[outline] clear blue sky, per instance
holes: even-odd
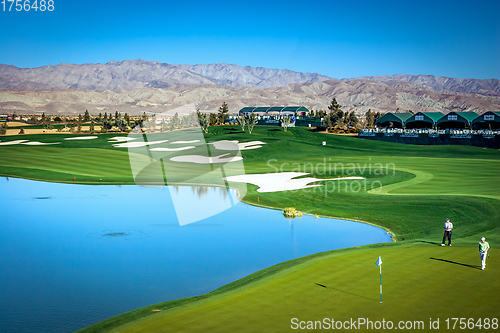
[[[157,1],[55,0],[55,10],[51,12],[33,12],[0,11],[0,62],[21,67],[35,67],[63,63],[102,63],[139,58],[174,64],[227,63],[319,73],[337,78],[390,74],[425,74],[464,78],[500,78],[500,1],[314,1]]]

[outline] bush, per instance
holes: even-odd
[[[302,212],[301,212],[295,209],[297,208],[292,207],[288,207],[283,210],[283,214],[285,218],[289,218],[302,217]]]

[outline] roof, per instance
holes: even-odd
[[[451,112],[446,115],[445,115],[436,122],[439,123],[448,122],[450,121],[461,122],[469,124],[478,117],[477,113],[473,112]],[[451,117],[449,116],[457,116],[456,119],[450,119]]]
[[[406,120],[406,123],[421,121],[430,122],[434,124],[435,123],[445,115],[441,112],[417,112],[417,113],[413,115]],[[417,120],[417,116],[423,116],[423,120],[421,119]]]
[[[500,122],[500,111],[489,111],[477,117],[473,120],[473,123],[484,122],[494,121],[495,122]]]
[[[384,122],[392,121],[393,122],[398,122],[402,124],[404,124],[408,118],[409,118],[414,115],[410,113],[386,113],[386,114],[381,117],[382,118],[377,119],[376,124],[378,124]]]
[[[268,106],[264,107],[245,107],[240,110],[239,113],[260,112],[264,112],[262,113],[269,112],[303,112],[303,111],[307,112],[309,111],[306,107],[302,106],[275,106],[271,107]]]

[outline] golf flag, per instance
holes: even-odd
[[[380,303],[382,303],[382,277],[381,270],[382,260],[380,255],[376,263],[377,265],[380,269]]]

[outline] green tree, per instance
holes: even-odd
[[[116,111],[115,114],[115,120],[120,118],[120,115],[118,111]]]
[[[81,114],[79,114],[78,117],[78,130],[76,131],[81,132],[82,128],[81,129],[82,125],[82,122],[83,118]]]
[[[221,124],[225,123],[225,120],[226,116],[229,112],[228,106],[225,101],[224,101],[220,108],[219,106],[218,113],[219,123]]]
[[[102,122],[102,113],[99,113],[99,115],[97,119],[99,122]]]
[[[130,117],[126,112],[124,118],[126,122],[128,127],[131,127],[130,122]]]
[[[210,126],[215,126],[217,123],[218,119],[216,114],[212,113],[211,113],[209,117],[209,122]]]
[[[115,119],[114,125],[118,128],[123,132],[124,131],[128,128],[127,124],[125,120],[119,117]]]
[[[44,112],[42,115],[41,122],[41,124],[44,125],[46,124],[46,116]]]
[[[356,116],[354,111],[351,111],[348,116],[347,119],[347,123],[346,121],[347,126],[352,127],[357,127],[359,120],[357,116]]]
[[[95,131],[95,125],[93,119],[90,124],[90,133],[92,133],[92,135]]]
[[[199,123],[201,128],[204,133],[208,133],[209,121],[209,120],[206,114],[202,114],[199,110],[197,110],[197,114]]]
[[[46,121],[45,128],[49,130],[53,129],[53,125],[52,120],[50,116],[49,115],[46,119]]]
[[[246,118],[247,127],[249,131],[249,134],[251,134],[255,125],[258,123],[258,120],[255,114],[255,113],[252,112],[250,116]]]
[[[108,116],[106,111],[104,115],[104,120],[108,119]]]
[[[179,128],[180,122],[180,121],[177,111],[171,119],[171,121],[173,129],[175,129]]]
[[[281,119],[281,123],[285,133],[286,131],[287,133],[287,129],[289,125],[291,120],[290,117],[286,116]]]
[[[374,127],[375,117],[374,119],[375,114],[370,109],[366,112],[365,117],[365,127],[368,128],[372,128]]]
[[[246,124],[246,120],[244,116],[243,115],[236,117],[239,126],[240,126],[243,132],[244,132],[244,128]]]
[[[88,110],[86,110],[84,116],[84,120],[85,122],[90,121],[91,118],[89,113]]]
[[[378,111],[378,112],[375,113],[374,118],[374,124],[375,124],[377,120],[383,116],[383,115],[382,113]]]
[[[333,98],[328,108],[330,111],[330,113],[334,113],[340,110],[341,108],[340,104],[336,101],[336,98]]]
[[[0,124],[0,135],[5,135],[7,131],[8,126],[6,121],[1,123]]]
[[[107,119],[103,120],[103,123],[101,128],[101,132],[106,133],[112,128],[112,125],[111,120]]]

